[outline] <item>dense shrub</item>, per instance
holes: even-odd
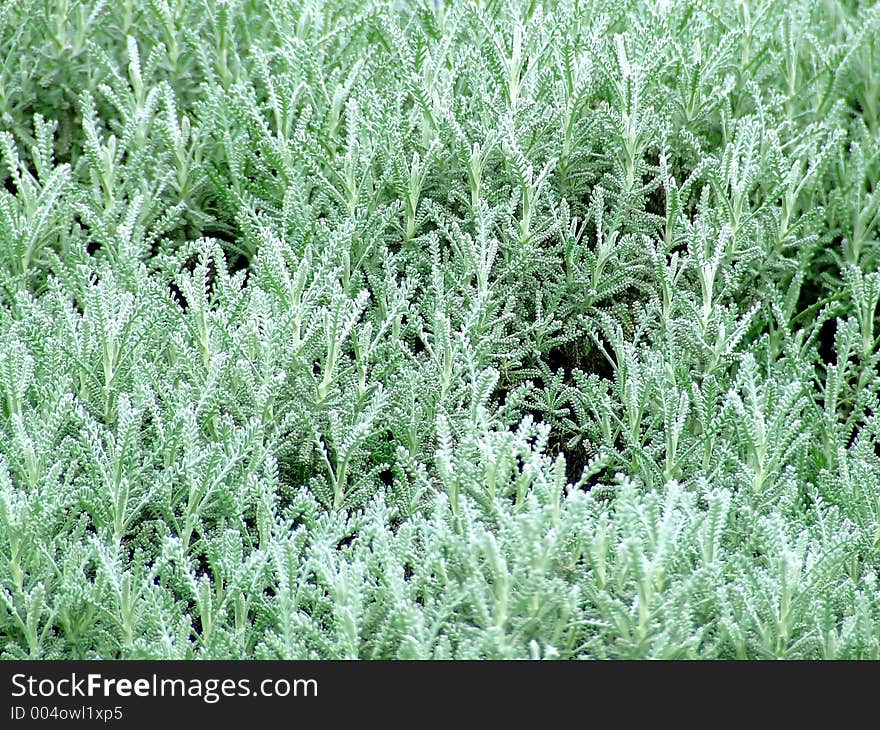
[[[880,657],[877,569],[880,564],[879,190],[880,10],[875,4],[836,0],[347,1],[328,0],[11,0],[0,4],[0,651],[7,658],[145,658]]]

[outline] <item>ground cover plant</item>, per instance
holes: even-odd
[[[880,372],[879,327],[880,7],[851,0],[484,0],[5,0],[0,11],[0,652],[7,658],[880,658]]]

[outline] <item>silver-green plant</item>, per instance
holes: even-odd
[[[0,656],[7,658],[870,658],[880,657],[880,420],[880,218],[878,117],[880,8],[842,0],[634,1],[512,0],[16,0],[0,4]]]

